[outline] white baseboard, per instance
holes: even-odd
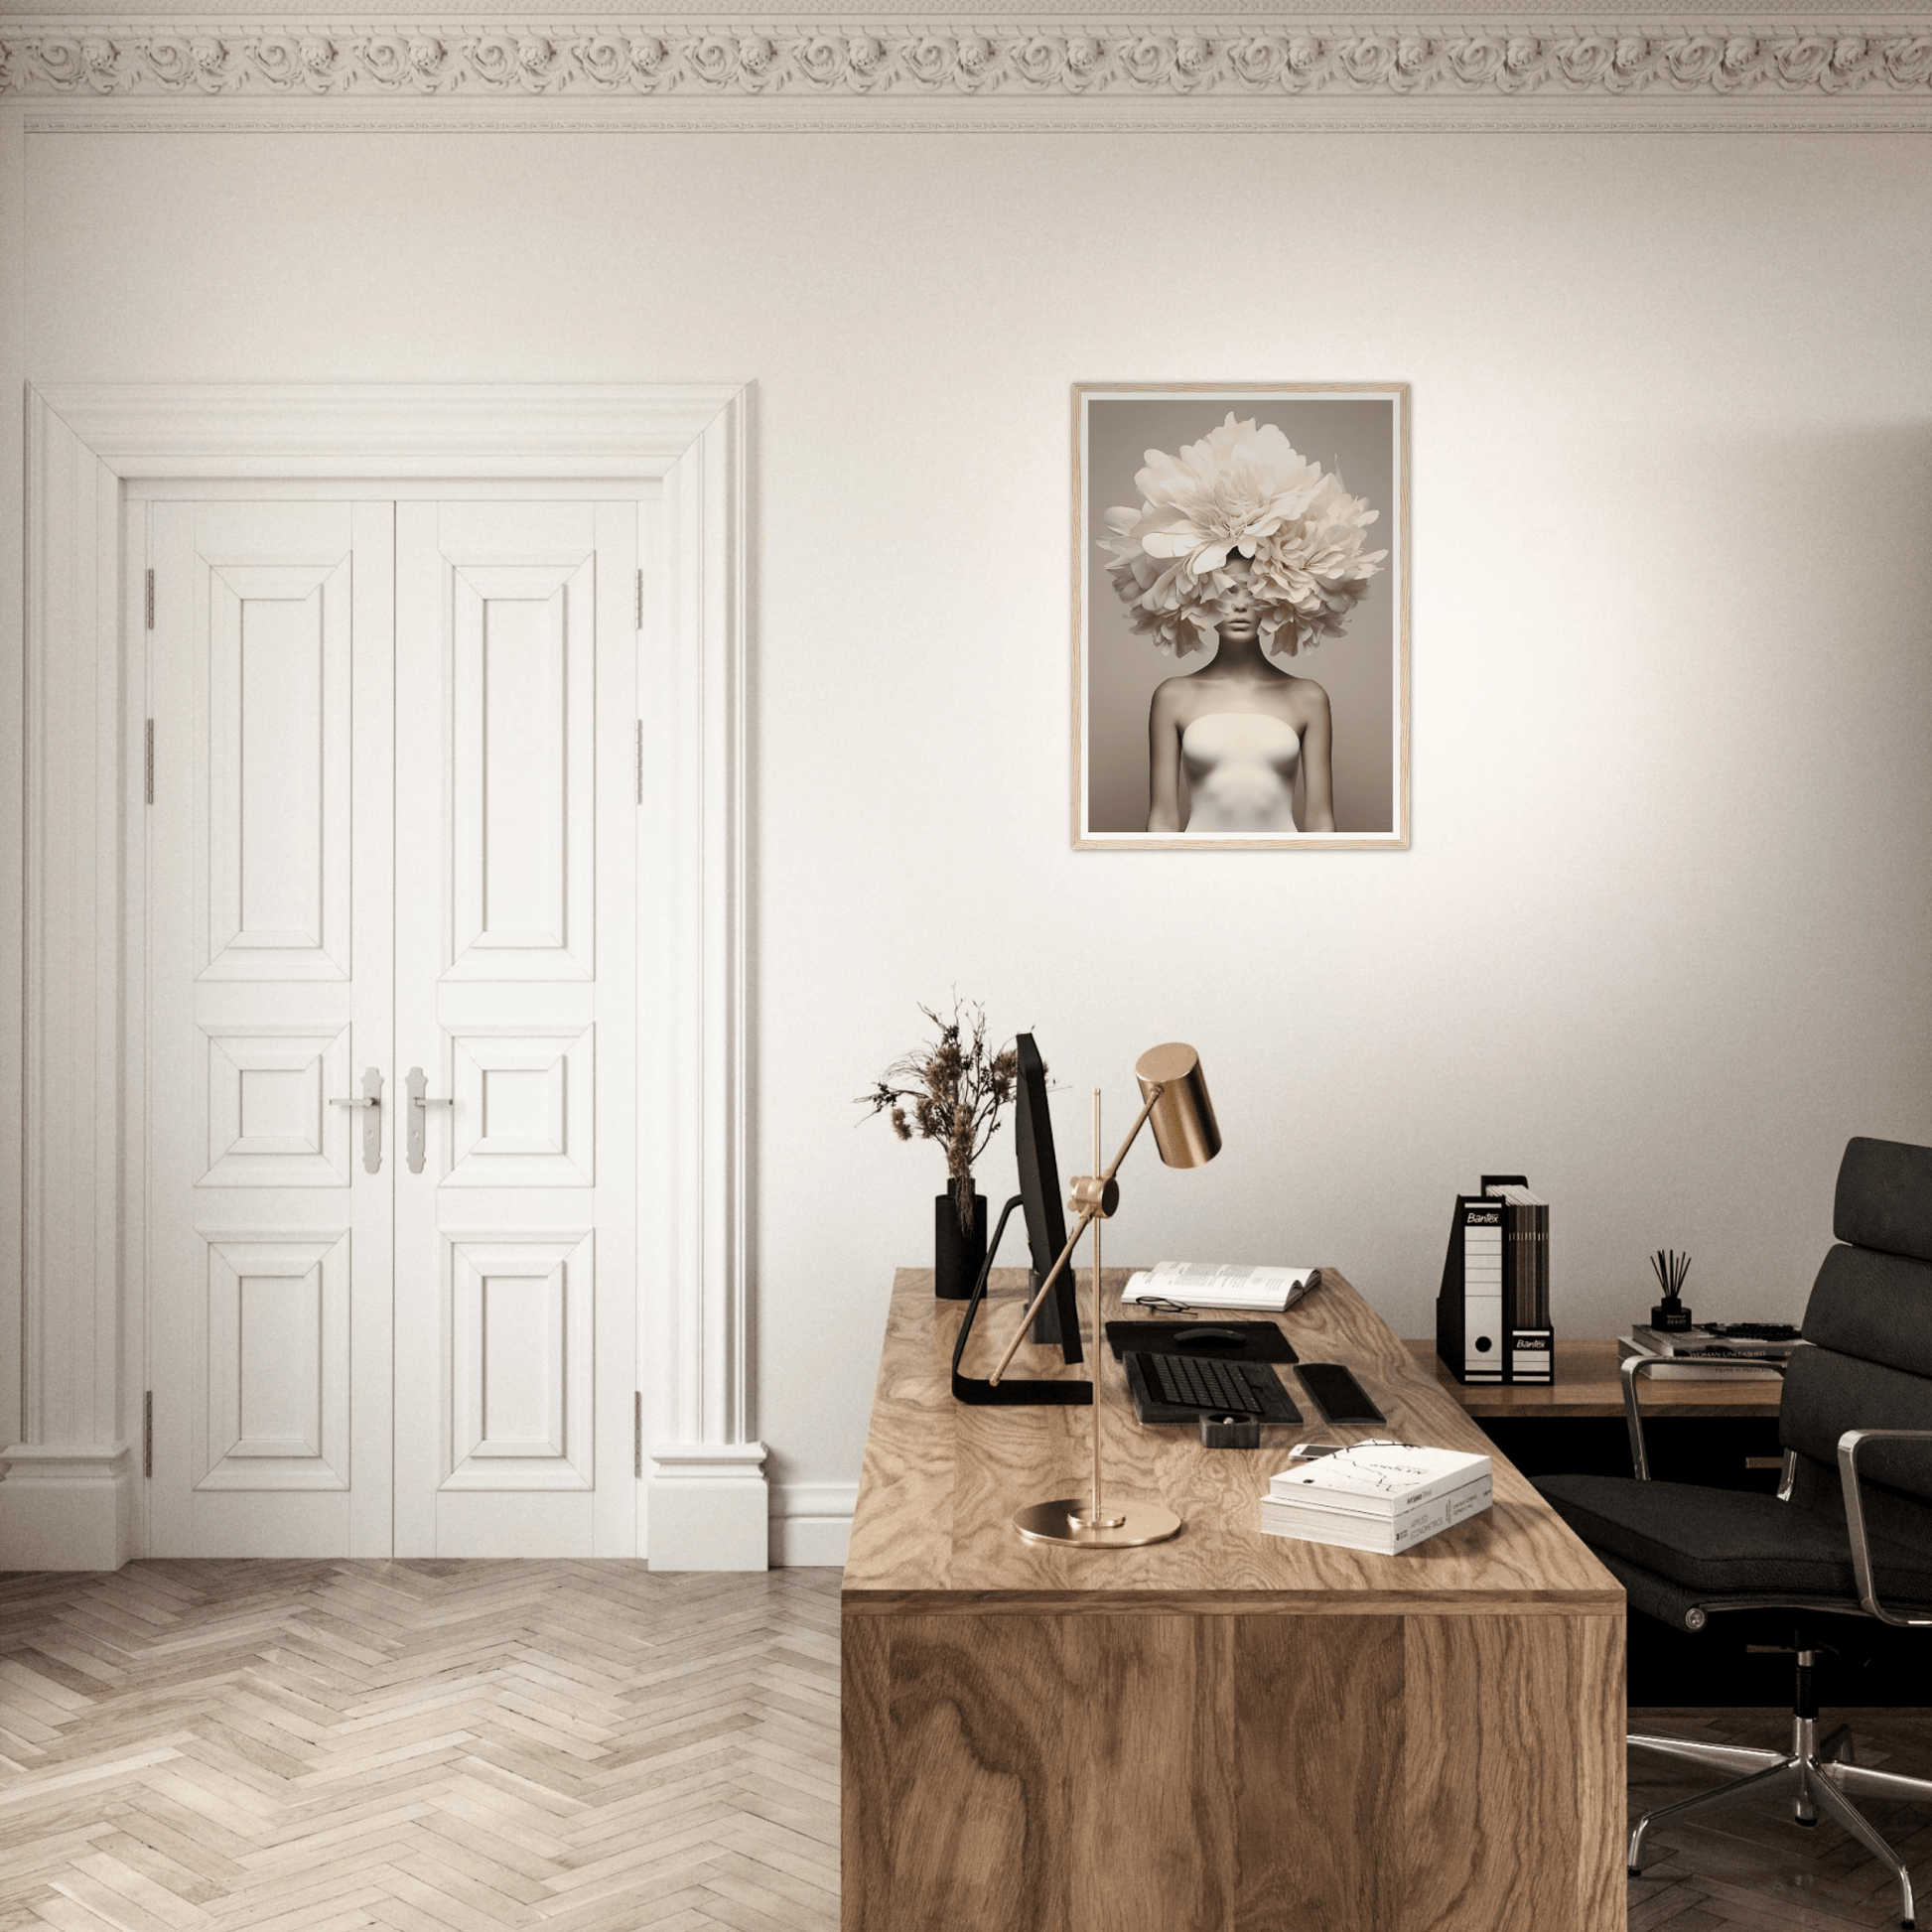
[[[654,1570],[756,1570],[778,1567],[842,1567],[858,1495],[856,1483],[766,1483],[761,1444],[726,1448],[667,1446],[652,1451],[649,1561]],[[131,1452],[121,1446],[17,1446],[0,1453],[0,1571],[85,1571],[118,1569],[132,1554],[135,1493]]]
[[[730,1445],[662,1445],[648,1450],[654,1465],[648,1491],[648,1561],[652,1571],[761,1571],[769,1567],[768,1486],[762,1471],[765,1450],[761,1443]]]
[[[857,1495],[857,1483],[793,1483],[772,1485],[769,1531],[771,1564],[775,1567],[842,1567],[846,1560]]]
[[[133,1458],[127,1444],[106,1445],[15,1445],[0,1453],[0,1571],[114,1571],[130,1559],[133,1548],[135,1497]]]

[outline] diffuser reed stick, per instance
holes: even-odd
[[[1652,1268],[1663,1294],[1663,1299],[1652,1311],[1652,1326],[1675,1331],[1693,1326],[1690,1311],[1681,1303],[1681,1292],[1692,1262],[1689,1254],[1671,1250],[1658,1250],[1650,1258]]]
[[[1678,1300],[1691,1263],[1691,1256],[1672,1250],[1659,1250],[1651,1259],[1651,1264],[1665,1298],[1671,1300]]]

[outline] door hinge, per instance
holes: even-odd
[[[155,607],[156,597],[155,570],[149,567],[145,574],[145,626],[149,631],[155,627]]]
[[[637,720],[635,726],[635,802],[640,805],[644,802],[644,767],[643,721]]]
[[[640,1480],[643,1474],[642,1416],[642,1401],[641,1392],[633,1392],[633,1476]]]
[[[635,573],[635,613],[634,627],[640,631],[643,627],[644,572],[640,567]]]
[[[154,722],[150,717],[145,724],[144,769],[145,773],[145,802],[151,806],[155,801],[155,731]]]
[[[143,1441],[143,1476],[151,1478],[153,1474],[153,1416],[154,1404],[153,1391],[144,1392]]]

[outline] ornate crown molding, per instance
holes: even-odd
[[[1913,124],[1932,101],[1932,20],[1880,27],[1510,26],[1172,21],[1068,26],[937,23],[836,27],[614,24],[371,26],[0,20],[0,92],[38,98],[260,101],[496,99],[834,102],[1213,102],[1222,107],[1303,101],[1627,103],[1889,104],[1908,109]]]

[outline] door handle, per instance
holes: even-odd
[[[362,1077],[363,1094],[357,1097],[330,1099],[329,1105],[367,1110],[362,1125],[362,1147],[364,1167],[367,1173],[374,1174],[380,1171],[382,1152],[381,1092],[384,1081],[377,1067],[369,1066]]]
[[[406,1129],[407,1163],[409,1171],[416,1173],[423,1172],[425,1160],[427,1111],[431,1107],[450,1107],[454,1105],[452,1097],[434,1098],[427,1095],[427,1077],[422,1068],[411,1067],[404,1081],[409,1094]]]

